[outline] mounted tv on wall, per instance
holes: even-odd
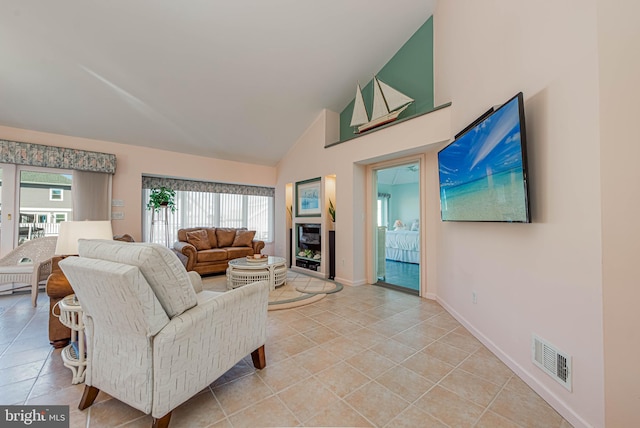
[[[442,221],[512,222],[531,223],[527,181],[526,138],[523,99],[523,94],[519,93],[500,107],[488,111],[457,135],[454,141],[438,152],[441,215]]]

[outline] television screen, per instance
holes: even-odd
[[[442,221],[530,222],[530,212],[528,202],[525,123],[524,118],[523,95],[519,93],[497,109],[488,112],[457,136],[453,142],[438,152],[441,215]]]

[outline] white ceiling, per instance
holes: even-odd
[[[393,167],[377,170],[377,183],[385,185],[397,185],[418,183],[420,174],[419,169],[419,163],[412,163],[412,164]]]
[[[111,0],[0,0],[0,125],[156,148],[204,156],[275,166],[324,107],[339,113],[353,97],[357,80],[365,84],[432,14],[435,0]]]

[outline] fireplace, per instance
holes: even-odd
[[[309,223],[307,224],[296,224],[296,248],[295,250],[296,266],[316,271],[320,270],[321,256],[321,224]]]

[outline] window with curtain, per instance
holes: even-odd
[[[145,241],[151,242],[151,231],[153,226],[153,242],[164,244],[167,234],[163,227],[167,226],[170,245],[177,240],[177,229],[193,227],[220,227],[245,228],[256,231],[255,238],[267,242],[273,242],[274,206],[274,189],[251,186],[231,185],[143,176],[143,187],[142,191],[143,205],[146,206],[152,188],[167,187],[176,190],[176,210],[173,214],[168,210],[166,223],[162,217],[166,214],[162,212],[153,214],[151,210],[145,210],[143,217],[143,235]]]

